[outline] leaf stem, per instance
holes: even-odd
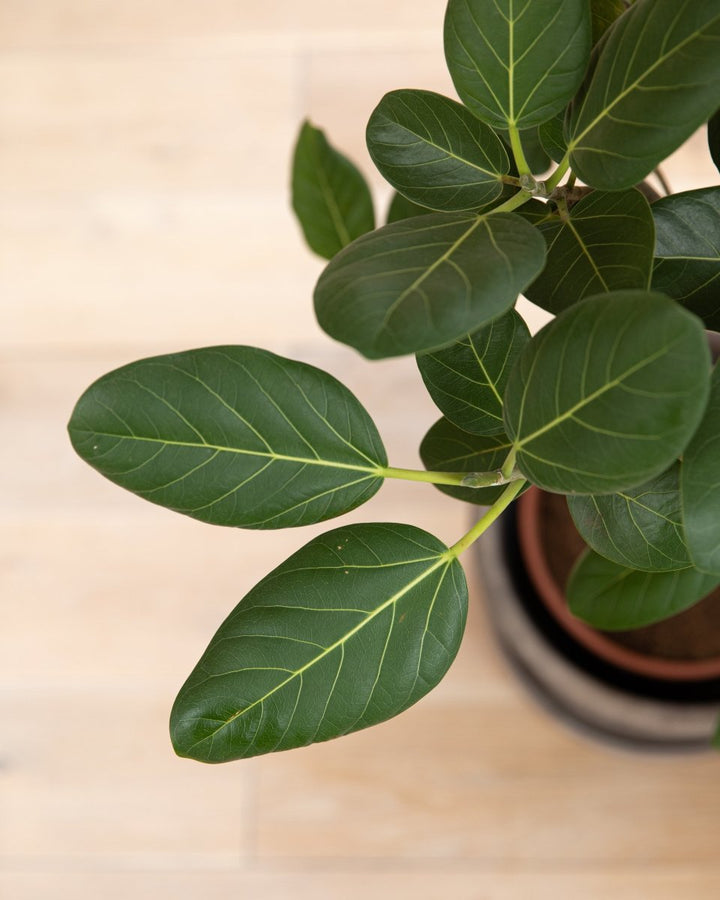
[[[450,548],[448,552],[451,557],[456,558],[473,544],[515,499],[527,482],[522,478],[511,483],[497,500],[465,535]]]
[[[518,171],[519,175],[531,175],[532,173],[528,163],[525,157],[521,142],[519,131],[515,125],[509,125],[508,129],[512,151]]]
[[[514,480],[512,477],[515,471],[515,463],[517,452],[517,447],[513,445],[508,454],[500,470],[504,478],[508,481]]]
[[[524,189],[519,191],[502,204],[492,209],[486,211],[483,215],[490,215],[503,212],[510,212],[528,202],[532,197],[532,193]]]
[[[378,470],[378,475],[382,477],[421,482],[438,485],[475,488],[504,485],[514,480],[503,475],[500,469],[488,472],[446,472],[408,469],[392,467],[385,467]]]
[[[563,159],[559,164],[557,168],[545,182],[547,193],[550,194],[558,185],[570,167],[569,150]]]

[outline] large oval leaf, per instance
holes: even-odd
[[[449,343],[501,315],[513,306],[519,294],[544,266],[545,242],[535,228],[516,214],[500,213],[484,216],[438,213],[393,223],[361,238],[335,257],[322,273],[315,291],[315,310],[320,325],[330,336],[359,350],[368,358],[380,358],[428,350]]]
[[[433,211],[409,200],[400,193],[394,192],[387,211],[386,224],[421,215],[426,215],[432,213]]]
[[[710,399],[704,416],[684,455],[681,486],[686,537],[691,555],[696,566],[704,571],[720,575],[720,364],[716,364],[712,377]]]
[[[524,346],[530,338],[530,332],[522,318],[514,309],[510,312],[449,346],[417,356],[417,363],[424,382],[433,400],[447,419],[466,431],[478,434],[493,434],[504,431],[502,397],[511,370]]]
[[[448,67],[459,96],[477,116],[497,128],[515,127],[524,129],[550,119],[568,103],[581,82],[589,56],[592,41],[588,0],[545,0],[541,3],[530,0],[449,0],[446,11],[444,35],[445,53]]]
[[[709,330],[720,330],[720,187],[711,187],[668,196],[657,201],[652,208],[656,229],[655,265],[652,282],[653,288],[668,294],[703,319]]]
[[[274,528],[303,525],[340,515],[368,500],[380,488],[386,455],[372,420],[354,396],[332,376],[316,368],[256,348],[227,346],[203,349],[145,359],[114,371],[95,382],[78,401],[69,424],[70,437],[78,454],[108,479],[148,500],[209,523],[254,528]]]
[[[394,91],[385,95],[370,117],[366,133],[368,150],[379,171],[395,189],[414,202],[439,211],[477,210],[492,203],[502,192],[502,176],[509,172],[509,160],[501,139],[465,107],[451,99],[429,91],[404,89]]]
[[[707,401],[709,354],[701,321],[665,296],[641,291],[621,291],[585,299],[558,316],[530,341],[512,372],[505,394],[505,420],[508,433],[517,446],[517,465],[530,481],[551,491],[563,493],[610,493],[624,490],[660,474],[679,457],[701,419]]]
[[[720,581],[717,577],[705,575],[693,568],[657,573],[638,571],[620,566],[591,551],[586,551],[572,572],[566,591],[570,610],[576,616],[596,628],[609,631],[639,628],[670,617],[692,606],[713,590]]]
[[[177,754],[208,762],[223,762],[328,740],[389,719],[415,703],[440,681],[456,655],[464,629],[467,606],[467,590],[462,568],[439,540],[415,527],[391,524],[361,524],[337,529],[311,541],[266,577],[244,598],[221,626],[177,697],[171,716],[171,735]]]
[[[606,34],[601,41],[583,86],[574,102],[569,124],[571,163],[574,172],[590,186],[607,190],[620,190],[638,183],[679,146],[715,111],[720,93],[720,6],[716,0],[637,0]]]
[[[314,252],[328,259],[357,237],[373,229],[375,225],[373,205],[369,188],[363,176],[351,161],[329,144],[323,132],[306,121],[302,126],[294,152],[292,175],[292,204],[308,244]]]
[[[550,312],[557,314],[583,298],[598,293],[629,288],[648,288],[653,263],[654,235],[653,215],[645,197],[637,189],[623,192],[591,192],[568,211],[564,211],[538,227],[548,246],[547,263],[542,273],[525,292],[528,299]]]
[[[578,531],[594,551],[624,567],[646,571],[668,571],[686,568],[692,565],[684,538],[680,491],[680,464],[676,462],[662,474],[637,487],[613,494],[568,497],[568,505]]]
[[[593,45],[597,44],[604,34],[625,11],[627,7],[624,0],[591,0],[592,34],[592,39]]]
[[[469,434],[444,418],[436,422],[429,430],[421,442],[419,453],[427,470],[439,472],[466,472],[470,475],[496,473],[499,480],[501,467],[507,457],[512,445],[505,434],[481,435]],[[482,505],[490,505],[496,501],[508,486],[504,482],[496,486],[480,487],[467,487],[435,484],[436,488],[447,495],[466,502]]]

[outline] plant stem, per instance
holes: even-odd
[[[507,477],[499,470],[487,472],[446,472],[406,469],[391,467],[384,467],[377,472],[382,477],[442,485],[476,488],[501,485],[510,483],[513,479]]]
[[[498,499],[466,534],[457,542],[449,548],[449,555],[456,558],[473,544],[515,499],[525,485],[525,479],[521,479],[510,484]]]
[[[556,188],[570,167],[569,152],[568,152],[550,177],[545,183],[547,192],[549,194]]]
[[[525,157],[521,142],[519,131],[515,125],[509,125],[509,134],[511,146],[516,165],[520,176],[525,175],[531,175],[532,173]]]
[[[513,445],[500,470],[504,478],[508,481],[513,480],[512,476],[515,470],[515,462],[517,453],[517,449],[515,445]]]
[[[666,196],[670,195],[672,192],[672,190],[660,167],[657,167],[654,171],[655,176],[662,187],[664,191]]]
[[[524,190],[520,190],[504,203],[492,209],[488,210],[485,214],[489,215],[502,212],[510,212],[526,203],[532,198],[532,194],[528,191]]]

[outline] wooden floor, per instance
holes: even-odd
[[[720,897],[720,759],[714,755],[662,758],[621,753],[576,737],[534,705],[502,661],[487,628],[477,583],[465,643],[448,677],[434,693],[398,719],[341,741],[243,763],[212,768],[173,757],[165,725],[174,694],[220,621],[252,584],[320,529],[259,533],[214,529],[143,503],[101,479],[74,457],[63,430],[75,399],[95,376],[139,356],[217,343],[254,343],[324,367],[347,382],[376,418],[396,466],[417,466],[416,444],[436,416],[410,360],[368,364],[319,334],[309,302],[321,264],[304,249],[288,207],[288,163],[298,123],[308,114],[371,173],[363,142],[365,119],[385,91],[402,86],[450,91],[441,45],[442,0],[366,0],[362,3],[228,0],[1,0],[0,15],[0,433],[2,437],[0,576],[3,605],[0,689],[0,896],[9,900],[189,900],[196,897],[505,900],[682,900]],[[411,521],[452,542],[466,529],[469,512],[426,486],[390,484],[353,519]],[[666,167],[676,190],[717,181],[700,135]],[[374,180],[379,206],[389,196]]]

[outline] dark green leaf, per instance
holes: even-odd
[[[502,404],[502,397],[510,372],[522,349],[531,336],[525,323],[518,313],[512,311],[449,346],[417,356],[417,363],[424,382],[432,398],[445,417],[465,431],[477,434],[493,434],[504,431]]]
[[[541,3],[530,0],[449,0],[445,20],[445,53],[448,67],[459,96],[477,116],[497,128],[515,127],[525,129],[549,119],[566,106],[581,82],[589,57],[592,42],[588,0],[545,0]]]
[[[718,170],[720,170],[720,109],[708,120],[707,128],[708,144],[711,156]]]
[[[316,368],[254,348],[229,346],[202,349],[141,360],[114,371],[95,382],[78,401],[68,428],[77,454],[110,480],[148,500],[209,523],[254,528],[274,528],[305,525],[339,515],[367,501],[381,486],[386,455],[372,420],[354,396],[332,376]]]
[[[414,203],[406,198],[401,194],[395,192],[392,197],[388,210],[387,217],[387,224],[416,216],[432,213],[433,211],[427,208]]]
[[[592,36],[592,41],[593,45],[597,44],[604,34],[621,14],[627,9],[624,0],[591,0]]]
[[[585,299],[564,312],[532,338],[512,371],[505,395],[505,419],[508,435],[517,443],[517,466],[530,481],[552,491],[563,493],[611,493],[625,490],[660,474],[679,457],[699,423],[707,401],[709,354],[704,331],[699,320],[663,295],[640,291],[620,291]]]
[[[582,537],[596,552],[622,566],[645,571],[668,571],[687,568],[692,565],[684,539],[680,491],[680,464],[676,462],[662,474],[639,486],[614,494],[568,497],[568,505],[576,526]]]
[[[654,288],[674,298],[703,319],[709,330],[720,330],[720,187],[711,187],[668,196],[657,201],[651,206],[656,228],[655,265],[652,284]]]
[[[569,146],[573,171],[590,186],[608,190],[628,188],[641,181],[667,156],[683,143],[716,110],[720,88],[720,6],[716,0],[638,0],[601,41],[588,74],[572,108]]]
[[[548,244],[547,266],[525,293],[530,300],[548,311],[557,314],[583,298],[598,293],[631,288],[648,288],[652,269],[655,237],[652,212],[647,201],[638,190],[622,192],[592,192],[573,206],[569,213],[565,211],[538,227]]]
[[[591,551],[587,551],[581,558],[570,577],[566,593],[571,613],[596,628],[610,631],[639,628],[670,617],[694,605],[717,586],[719,578],[705,575],[692,568],[656,573],[638,571],[620,566]]]
[[[445,472],[490,473],[499,471],[511,448],[511,443],[505,434],[485,435],[470,434],[443,418],[432,426],[421,442],[420,453],[423,463],[429,471]],[[506,488],[506,484],[488,487],[459,487],[444,485],[434,485],[443,493],[460,500],[479,505],[490,505],[496,501]]]
[[[295,148],[292,173],[292,204],[308,244],[312,250],[328,260],[351,241],[375,227],[373,204],[367,183],[353,163],[328,143],[323,132],[306,121],[303,125]]]
[[[389,719],[415,703],[441,680],[456,655],[466,620],[467,590],[462,568],[442,543],[428,533],[407,525],[356,524],[329,532],[311,541],[261,581],[239,604],[222,625],[178,695],[171,716],[171,734],[177,754],[207,762],[222,762],[303,746],[347,734]]]
[[[564,132],[564,125],[565,113],[563,112],[549,120],[538,127],[538,137],[545,152],[551,160],[559,163],[565,156],[567,149],[567,144]]]
[[[501,139],[465,107],[455,101],[430,91],[404,89],[386,94],[372,114],[367,127],[367,146],[375,165],[388,182],[411,201],[441,211],[480,210],[498,198],[502,190],[501,177],[509,172],[509,160]]]
[[[703,419],[684,455],[681,489],[682,493],[686,538],[695,565],[701,570],[720,575],[720,364],[716,364],[712,377],[710,399]]]
[[[516,214],[498,213],[486,216],[438,213],[393,223],[357,240],[331,261],[319,279],[315,293],[315,308],[319,324],[330,336],[357,349],[369,358],[382,358],[433,349],[456,340],[509,310],[522,290],[534,279],[544,265],[545,245],[536,229]]]

